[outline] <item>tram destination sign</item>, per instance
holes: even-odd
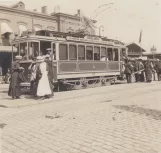
[[[80,42],[94,43],[99,43],[109,45],[114,45],[114,42],[106,41],[102,41],[102,39],[97,37],[89,36],[87,36],[83,38],[78,38],[67,36],[69,37],[66,37],[67,40],[72,41],[80,41],[78,42],[82,41]]]

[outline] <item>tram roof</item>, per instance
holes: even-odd
[[[72,32],[68,33],[62,32],[52,31],[42,30],[34,33],[34,34],[30,32],[25,32],[22,37],[17,37],[12,43],[24,42],[28,40],[37,41],[41,40],[42,41],[71,41],[88,43],[99,44],[117,46],[122,46],[126,47],[125,44],[120,41],[112,39],[110,39],[106,37],[101,37],[101,36],[85,34],[85,33],[81,31],[79,32]]]

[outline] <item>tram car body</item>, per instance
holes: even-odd
[[[83,35],[75,35],[64,33],[55,32],[47,31],[40,31],[35,33],[27,32],[23,36],[15,38],[12,43],[18,50],[19,55],[23,56],[23,60],[20,62],[22,67],[24,67],[24,73],[27,79],[27,82],[23,83],[22,86],[30,87],[30,74],[28,68],[32,61],[33,57],[45,55],[47,53],[47,49],[50,48],[53,56],[53,68],[54,76],[53,81],[55,86],[70,89],[77,89],[98,86],[105,85],[113,83],[121,76],[122,66],[122,62],[123,56],[127,56],[127,49],[123,43],[106,38],[102,38],[98,36]]]

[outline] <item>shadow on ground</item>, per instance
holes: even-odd
[[[156,120],[161,120],[161,111],[157,110],[150,109],[136,106],[137,105],[115,105],[112,107],[116,107],[115,108],[130,112],[136,113],[140,114],[145,115],[152,118]]]

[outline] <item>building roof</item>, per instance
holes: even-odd
[[[10,6],[11,7],[13,8],[18,6],[18,4],[21,4],[19,3],[26,5],[21,1],[17,2],[17,3]]]
[[[142,48],[142,52],[146,52],[146,50],[140,45],[134,42],[126,44],[126,47],[133,45],[135,45],[139,47],[141,50]]]
[[[23,14],[27,14],[32,16],[36,16],[44,18],[50,19],[54,20],[52,19],[56,19],[56,16],[52,16],[48,14],[45,14],[38,12],[31,11],[27,10],[17,9],[15,8],[2,5],[0,5],[0,9],[2,10],[6,10],[6,11],[19,13]]]
[[[22,1],[20,1],[16,3],[14,2],[13,4],[13,1],[8,1],[6,2],[0,2],[0,7],[4,9],[9,9],[11,11],[21,11],[25,13],[29,13],[35,15],[39,15],[48,17],[53,18],[53,17],[57,18],[58,16],[62,16],[75,19],[79,20],[80,18],[79,16],[73,15],[68,14],[59,12],[60,13],[43,14],[45,13],[40,12],[36,12],[33,10],[34,11],[30,10],[25,10],[27,9],[20,10],[16,8],[17,5],[21,3],[25,5]],[[97,23],[95,22],[97,21],[93,20],[94,23]]]
[[[58,12],[60,13],[51,13],[52,16],[57,16],[68,17],[78,19],[80,19],[80,17],[75,15],[65,14],[67,13]],[[93,24],[94,23],[98,22],[96,20],[92,20]]]

